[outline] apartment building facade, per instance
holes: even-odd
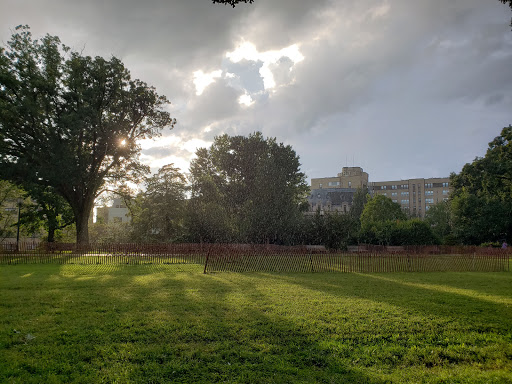
[[[388,197],[394,202],[400,204],[401,208],[410,215],[423,218],[430,207],[440,202],[448,200],[450,189],[450,180],[447,176],[446,178],[422,178],[403,180],[376,182],[370,183],[369,190],[372,195],[382,195]]]
[[[319,209],[321,214],[329,212],[338,212],[345,213],[349,212],[352,205],[353,196],[357,189],[369,188],[369,175],[359,167],[343,167],[342,172],[333,177],[317,178],[311,179],[311,185],[310,196],[308,197],[309,207],[308,214],[315,214]]]
[[[336,177],[318,178],[311,179],[311,192],[309,198],[309,213],[313,215],[319,208],[321,213],[337,211],[343,213],[349,212],[352,205],[353,196],[357,189],[367,187],[370,195],[382,195],[388,197],[396,203],[400,204],[403,210],[412,216],[423,217],[430,207],[439,202],[448,200],[450,189],[450,182],[449,177],[441,178],[421,178],[402,180],[373,182],[369,182],[369,175],[359,167],[343,167],[341,172]]]

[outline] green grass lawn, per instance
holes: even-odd
[[[217,382],[240,383],[384,383],[388,382],[463,383],[512,383],[512,273],[393,273],[383,274],[303,273],[215,273],[202,275],[202,266],[186,265],[97,266],[35,265],[0,266],[0,383],[93,383],[97,382],[120,383]]]

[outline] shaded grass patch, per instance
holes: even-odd
[[[512,273],[494,273],[294,274],[253,273],[249,274],[224,273],[202,274],[201,266],[140,265],[136,266],[19,265],[0,267],[0,382],[34,383],[39,382],[191,382],[276,383],[347,382],[381,383],[388,382],[462,382],[501,383],[512,382]]]

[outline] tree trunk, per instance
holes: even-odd
[[[88,222],[90,214],[90,210],[83,210],[77,214],[75,218],[76,220],[76,244],[88,244],[89,242]]]
[[[88,229],[89,219],[94,203],[94,196],[85,196],[77,206],[73,208],[75,218],[76,230],[76,241],[77,245],[82,245],[89,244],[89,234]]]
[[[47,242],[51,243],[55,241],[55,236],[56,224],[52,217],[48,221],[48,233]]]

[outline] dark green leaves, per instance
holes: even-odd
[[[165,109],[169,101],[141,80],[131,78],[130,73],[119,59],[84,56],[61,44],[58,37],[48,35],[40,40],[33,40],[28,26],[20,26],[7,44],[0,52],[0,166],[1,176],[21,184],[30,183],[52,188],[67,201],[73,210],[77,226],[77,237],[79,241],[87,241],[87,220],[95,198],[104,184],[114,179],[129,178],[132,170],[139,170],[143,168],[138,159],[140,151],[138,140],[158,136],[164,127],[174,127],[175,121]]]

